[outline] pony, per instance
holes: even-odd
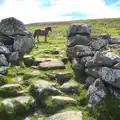
[[[45,42],[47,42],[47,37],[50,30],[52,33],[52,28],[50,27],[46,27],[44,30],[40,29],[36,29],[34,32],[34,39],[35,39],[37,35],[37,40],[39,43],[39,38],[38,40],[39,36],[45,36]]]

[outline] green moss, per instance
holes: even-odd
[[[67,101],[65,100],[51,99],[53,98],[49,97],[44,101],[45,111],[45,113],[49,114],[53,114],[59,111],[60,110],[64,109],[70,106],[77,106],[77,102],[68,100]]]

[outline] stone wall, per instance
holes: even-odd
[[[71,67],[79,74],[85,78],[82,82],[84,82],[84,85],[88,90],[86,97],[88,105],[88,107],[90,111],[94,109],[97,103],[98,104],[108,93],[108,88],[110,92],[110,93],[116,97],[118,99],[120,99],[120,93],[118,93],[118,92],[120,89],[120,57],[113,52],[112,51],[109,46],[114,46],[115,44],[119,45],[120,43],[120,37],[112,37],[111,35],[105,34],[95,36],[91,36],[91,26],[87,24],[77,23],[79,24],[71,24],[67,32],[66,47],[67,45],[66,53],[71,63]]]
[[[3,75],[7,74],[7,72],[8,68],[11,63],[13,64],[17,63],[22,56],[26,53],[29,53],[32,49],[34,46],[34,39],[31,33],[25,29],[25,27],[23,23],[15,18],[11,17],[12,18],[8,18],[1,20],[0,25],[0,74],[4,74]]]

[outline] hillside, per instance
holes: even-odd
[[[69,21],[61,22],[54,22],[38,23],[34,23],[26,25],[26,27],[30,29],[32,31],[38,28],[45,28],[43,27],[49,26],[53,27],[53,31],[57,29],[58,28],[60,30],[66,31],[68,27],[71,23],[87,23],[91,25],[92,27],[92,31],[93,35],[98,34],[104,33],[108,33],[114,36],[119,36],[120,34],[120,18],[111,18],[107,19],[98,19],[82,20]]]

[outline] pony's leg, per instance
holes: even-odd
[[[47,35],[45,35],[45,42],[47,42]]]
[[[37,34],[37,40],[39,43],[39,38],[38,40],[39,36]]]

